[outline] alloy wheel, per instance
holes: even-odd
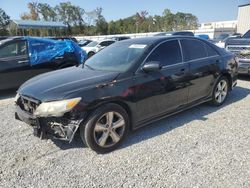
[[[215,94],[215,99],[219,104],[224,102],[225,99],[228,93],[228,85],[226,81],[227,80],[222,80],[218,83]]]
[[[96,143],[97,144],[102,147],[110,147],[114,145],[120,141],[124,133],[125,127],[125,121],[121,114],[118,113],[118,112],[110,111],[112,112],[108,112],[101,116],[95,125],[94,130],[94,139]]]

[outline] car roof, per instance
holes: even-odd
[[[109,39],[118,38],[118,39],[121,38],[131,38],[128,36],[114,36]]]
[[[108,41],[112,41],[116,42],[116,40],[112,39],[105,39],[101,40],[95,41],[99,43],[102,42]]]
[[[14,36],[16,37],[9,37],[0,41],[0,45],[11,41],[16,40],[22,39],[25,37]]]
[[[191,34],[195,34],[191,31],[169,31],[167,32],[161,32],[155,35],[156,36],[172,35],[178,35],[180,33],[185,33],[189,34],[187,33]]]
[[[167,40],[176,39],[190,39],[203,40],[192,36],[152,36],[154,37],[149,37],[135,38],[122,41],[119,41],[119,43],[124,43],[128,42],[140,44],[153,45],[151,44],[162,42]]]

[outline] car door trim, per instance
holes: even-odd
[[[206,60],[211,58],[220,57],[219,55],[213,55],[215,56],[211,56],[202,58],[194,59],[187,61],[185,62],[191,63],[195,63],[199,61]]]

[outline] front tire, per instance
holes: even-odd
[[[121,106],[111,103],[113,104],[106,104],[98,108],[92,112],[87,121],[80,129],[81,138],[86,145],[93,150],[98,153],[107,153],[112,151],[116,149],[122,142],[126,136],[128,131],[129,123],[129,118],[127,113]]]
[[[229,82],[227,78],[225,77],[221,77],[217,82],[214,89],[213,88],[213,92],[211,104],[215,106],[220,106],[225,102],[229,92]]]

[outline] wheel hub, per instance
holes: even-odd
[[[97,122],[94,129],[94,137],[95,141],[99,146],[104,147],[110,147],[114,145],[119,142],[123,135],[125,128],[125,121],[124,119],[119,113],[115,112],[108,112],[101,116],[101,117]]]
[[[225,99],[227,94],[228,90],[227,82],[225,80],[221,80],[218,84],[217,86],[217,90],[215,94],[215,98],[218,103],[220,103],[224,102]]]

